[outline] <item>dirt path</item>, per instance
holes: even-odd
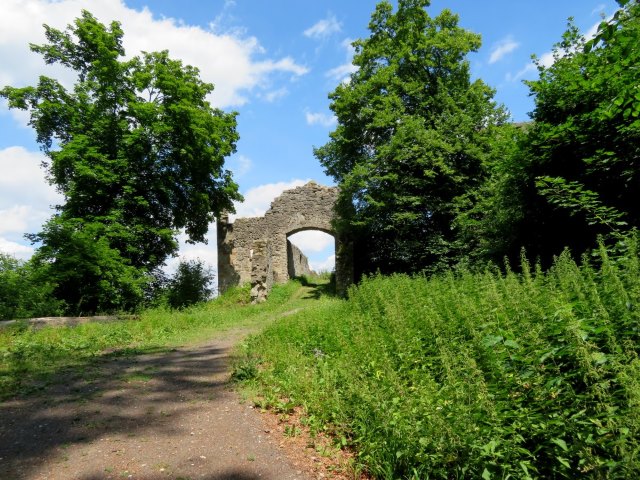
[[[49,388],[41,395],[0,403],[0,480],[68,480],[128,479],[217,480],[291,479],[306,480],[311,478],[287,456],[276,435],[266,428],[259,414],[248,404],[241,403],[237,395],[229,389],[228,350],[247,332],[236,330],[200,345],[181,348],[165,353],[123,358],[113,358],[69,376],[63,383]]]

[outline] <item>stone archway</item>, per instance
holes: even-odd
[[[263,217],[237,219],[234,223],[230,223],[227,215],[223,215],[218,222],[218,278],[220,294],[232,286],[250,282],[252,286],[252,296],[255,301],[263,301],[274,283],[285,283],[290,277],[288,257],[293,253],[302,254],[286,239],[290,235],[303,230],[319,230],[334,236],[335,240],[336,267],[336,290],[339,295],[344,295],[348,286],[353,282],[353,265],[351,244],[340,239],[333,228],[334,209],[338,193],[337,188],[321,186],[314,182],[310,182],[303,186],[285,191],[273,201],[270,208]]]

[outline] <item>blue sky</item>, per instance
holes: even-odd
[[[332,184],[311,152],[314,146],[323,146],[335,125],[326,96],[352,72],[350,41],[367,36],[367,24],[377,2],[372,0],[234,0],[3,0],[0,18],[0,85],[22,86],[36,83],[39,74],[57,77],[71,85],[72,77],[61,69],[44,65],[39,56],[28,51],[28,43],[43,43],[43,23],[62,29],[86,8],[104,22],[121,21],[124,31],[124,46],[131,57],[141,51],[168,49],[173,57],[200,68],[203,79],[217,85],[210,102],[226,111],[237,111],[240,138],[236,154],[227,160],[247,200],[237,208],[239,217],[261,215],[280,192],[311,180],[328,185]],[[617,4],[612,0],[433,0],[429,13],[434,16],[445,7],[460,15],[460,25],[482,35],[483,47],[469,57],[473,76],[496,88],[496,100],[508,107],[514,121],[525,121],[533,103],[522,80],[537,78],[530,58],[533,53],[547,63],[552,45],[559,40],[571,15],[582,32],[592,31],[602,15],[611,16]],[[6,104],[0,104],[0,250],[27,259],[33,250],[22,234],[36,231],[52,213],[48,206],[60,201],[39,167],[42,157],[24,113],[7,111]],[[319,232],[303,232],[293,239],[310,258],[315,269],[332,268],[333,240]],[[215,232],[212,227],[209,245],[182,245],[181,256],[188,258],[199,257],[215,266]],[[168,269],[174,268],[177,260],[172,259]]]

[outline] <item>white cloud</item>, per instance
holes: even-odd
[[[309,68],[296,64],[295,61],[290,57],[286,57],[277,61],[269,60],[263,61],[255,64],[254,68],[257,74],[267,74],[273,71],[280,71],[293,73],[294,75],[299,76],[303,75],[309,72]]]
[[[508,82],[515,82],[523,78],[531,72],[536,72],[537,68],[534,63],[530,63],[524,66],[524,67],[514,74],[508,72],[505,77]]]
[[[0,231],[19,231],[18,225],[24,226],[23,232],[29,231],[39,227],[43,220],[50,216],[52,212],[50,207],[63,201],[63,197],[46,181],[44,170],[41,167],[41,162],[46,158],[41,153],[30,152],[21,147],[11,147],[0,150],[0,171],[4,173],[0,177],[0,212],[2,212],[2,219],[0,223]]]
[[[537,73],[538,69],[535,63],[531,62],[525,66],[515,74],[507,73],[506,78],[507,81],[514,82],[527,77],[530,73],[535,72]],[[538,63],[546,68],[552,66],[555,61],[553,52],[546,52],[538,58]]]
[[[236,203],[236,213],[230,216],[231,221],[237,218],[262,216],[270,208],[271,202],[283,192],[305,184],[310,180],[295,179],[288,182],[280,182],[261,185],[250,189],[243,194],[245,201],[242,203]]]
[[[334,15],[330,15],[325,19],[319,21],[311,27],[304,31],[304,35],[310,38],[319,39],[325,38],[329,36],[334,33],[337,33],[341,31],[341,25],[338,21]]]
[[[236,178],[241,177],[250,171],[253,166],[251,159],[243,155],[239,155],[231,158],[229,162],[230,168],[233,172]]]
[[[525,78],[530,72],[537,72],[537,66],[532,62],[525,66],[515,74],[507,73],[506,80],[512,82]],[[552,67],[556,60],[552,51],[548,51],[538,57],[538,63],[546,68]],[[584,37],[587,41],[595,37],[598,31],[601,21],[599,21],[591,26],[584,35]],[[565,55],[564,51],[560,51],[555,54],[561,57]],[[607,21],[611,20],[612,16],[609,16],[602,21]]]
[[[308,230],[306,231],[302,231],[288,237],[290,241],[306,254],[316,252],[321,252],[330,247],[335,245],[335,240],[333,236],[324,232],[315,230]]]
[[[283,87],[266,93],[261,97],[267,102],[272,103],[286,96],[289,92],[287,88]]]
[[[501,40],[496,44],[492,48],[489,60],[489,64],[493,64],[497,62],[503,58],[503,57],[517,49],[521,45],[515,41],[511,35]]]
[[[51,206],[62,202],[63,198],[46,180],[41,164],[45,157],[40,152],[31,152],[21,147],[10,147],[0,150],[0,207],[0,251],[14,254],[20,258],[29,258],[34,248],[15,242],[21,239],[24,233],[33,233],[39,231],[40,227],[52,214]]]
[[[0,235],[7,233],[24,233],[28,230],[29,218],[33,213],[32,211],[32,207],[25,205],[16,205],[6,209],[0,209]]]
[[[306,111],[305,114],[306,121],[308,125],[321,125],[325,127],[331,127],[335,125],[337,121],[336,117],[333,115],[328,115],[320,112],[316,113]]]
[[[604,4],[599,4],[592,10],[591,15],[592,16],[597,14],[599,15],[603,15],[605,11],[606,7],[606,5]]]
[[[28,43],[45,43],[42,24],[45,23],[55,28],[62,29],[80,15],[81,9],[88,9],[102,22],[107,24],[114,20],[121,21],[124,34],[124,46],[129,57],[144,51],[169,50],[171,56],[200,69],[202,80],[214,83],[216,88],[210,99],[213,105],[220,107],[235,106],[245,104],[251,92],[269,87],[270,79],[275,73],[282,73],[296,77],[307,73],[308,69],[298,64],[290,57],[275,59],[258,59],[264,52],[257,39],[237,31],[219,34],[196,26],[191,26],[172,18],[156,18],[149,9],[135,10],[126,6],[123,0],[103,0],[99,2],[88,0],[4,0],[0,20],[0,56],[2,63],[0,70],[0,85],[20,86],[35,83],[40,73],[59,78],[68,86],[73,80],[73,75],[57,66],[45,66],[40,56],[29,51]]]
[[[327,71],[325,75],[328,77],[343,83],[348,81],[351,74],[357,72],[358,67],[352,64],[352,60],[355,53],[355,49],[352,45],[353,40],[347,37],[341,44],[346,51],[346,59],[345,63]]]
[[[349,76],[357,71],[359,68],[349,62],[346,63],[332,69],[327,72],[326,76],[333,78],[341,82],[347,81]]]
[[[555,58],[553,52],[546,52],[540,56],[538,61],[543,67],[547,68],[551,67],[555,62]]]
[[[335,255],[333,254],[322,261],[309,260],[309,264],[311,269],[317,273],[326,272],[332,272],[335,268]]]
[[[62,201],[62,196],[47,182],[44,170],[41,165],[46,158],[42,153],[29,151],[19,146],[13,146],[0,150],[0,199],[0,208],[6,208],[15,204],[27,204],[48,209],[49,205]]]
[[[0,237],[0,252],[11,255],[18,259],[23,260],[28,260],[32,256],[34,252],[34,248],[29,246],[24,245],[4,239],[5,238]]]
[[[5,111],[1,112],[4,114],[5,112],[9,114],[15,123],[16,126],[25,129],[32,130],[32,128],[29,124],[31,117],[31,115],[29,111],[17,109],[5,110],[4,109],[8,109],[8,102],[4,102],[0,107]],[[3,87],[6,84],[0,83]]]
[[[187,238],[186,234],[182,233],[178,236],[179,248],[179,256],[167,259],[166,266],[162,269],[169,275],[173,275],[176,271],[178,266],[181,261],[196,260],[200,260],[210,267],[211,267],[215,274],[217,271],[217,232],[215,223],[211,223],[206,237],[207,243],[202,243],[190,244],[186,242]]]

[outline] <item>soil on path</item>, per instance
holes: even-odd
[[[64,382],[50,387],[41,395],[12,400],[0,404],[0,480],[96,480],[100,479],[175,480],[258,480],[306,480],[311,477],[289,456],[249,403],[243,403],[229,387],[229,350],[248,332],[236,330],[200,345],[185,347],[162,353],[122,358],[113,358],[68,376]]]

